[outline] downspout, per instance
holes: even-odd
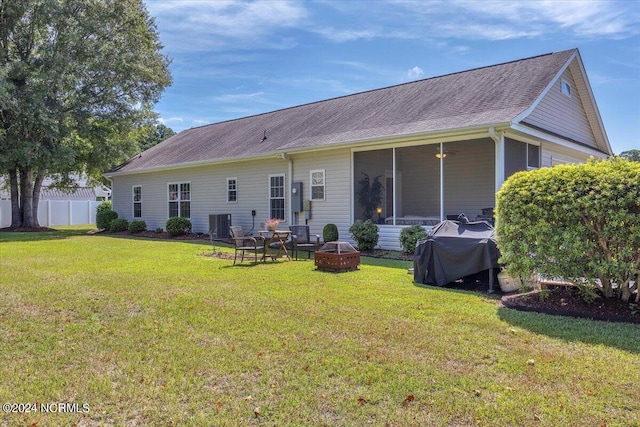
[[[490,127],[488,130],[490,137],[494,140],[495,144],[495,191],[496,195],[504,182],[505,178],[505,149],[504,132],[496,132],[494,128]]]
[[[439,145],[439,151],[440,157],[439,155],[440,169],[440,221],[443,221],[445,217],[444,212],[444,173],[443,169],[444,165],[444,157],[443,144],[442,141]]]
[[[393,217],[393,224],[395,227],[398,215],[396,207],[397,191],[396,192],[397,187],[396,182],[396,149],[397,148],[393,147],[392,152],[392,168],[393,180],[392,178],[393,186],[393,197],[392,201]],[[386,210],[386,205],[385,208]]]
[[[288,164],[288,177],[289,175],[288,184],[288,195],[287,199],[289,203],[290,215],[290,225],[297,224],[297,216],[294,216],[293,208],[291,200],[292,189],[293,177],[293,163],[290,157],[286,153],[282,153],[281,156],[282,159],[287,160]]]
[[[110,193],[109,200],[111,201],[111,205],[112,211],[114,208],[113,204],[114,198],[114,183],[112,179],[113,178],[105,177],[109,182],[110,186]],[[96,228],[97,226],[97,209],[96,211]]]

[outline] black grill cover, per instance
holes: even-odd
[[[418,242],[414,254],[414,281],[418,283],[442,286],[459,279],[492,268],[498,268],[499,253],[496,245],[494,228],[488,223],[483,221],[467,223],[447,220],[440,223],[433,228],[427,237]]]

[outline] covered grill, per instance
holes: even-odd
[[[495,230],[489,223],[483,221],[473,222],[447,220],[440,223],[433,228],[427,237],[418,242],[414,255],[414,281],[418,283],[442,286],[467,276],[498,267],[499,252],[496,245]],[[493,275],[491,271],[489,292],[493,292]]]

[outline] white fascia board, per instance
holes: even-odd
[[[538,130],[514,122],[511,127],[514,132],[507,131],[506,136],[514,139],[525,140],[524,142],[532,143],[536,145],[540,145],[540,143],[546,141],[570,149],[580,151],[598,158],[603,158],[608,155],[599,150],[569,141],[560,137],[554,136]],[[528,137],[532,139],[530,142],[526,140]]]
[[[577,63],[578,65],[588,93],[589,103],[596,117],[598,123],[597,123],[604,139],[605,147],[609,154],[613,155],[613,152],[599,111],[587,74],[583,62],[580,57],[578,51],[578,59]]]

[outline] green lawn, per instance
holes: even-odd
[[[133,425],[417,426],[640,426],[640,327],[508,311],[490,296],[414,285],[406,262],[364,258],[359,271],[337,274],[314,271],[313,260],[283,261],[232,266],[232,261],[210,257],[211,247],[204,243],[120,238],[87,234],[84,229],[67,229],[51,233],[0,233],[0,403],[62,403],[74,413],[0,413],[0,426]]]

